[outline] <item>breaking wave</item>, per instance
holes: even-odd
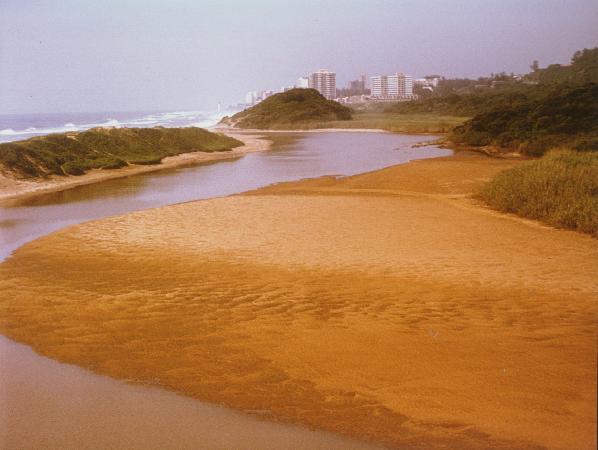
[[[40,136],[50,134],[77,131],[82,131],[98,127],[153,127],[157,126],[170,127],[188,127],[193,126],[205,128],[213,126],[219,122],[226,115],[232,114],[236,111],[221,111],[195,110],[193,111],[175,111],[146,114],[135,117],[130,114],[121,116],[115,113],[102,119],[100,114],[95,116],[100,120],[86,121],[82,114],[78,121],[76,113],[69,117],[70,121],[64,121],[54,120],[55,124],[50,119],[44,118],[46,123],[35,123],[43,121],[34,115],[28,116],[20,116],[15,119],[11,117],[7,123],[2,124],[4,117],[0,116],[0,138],[0,143],[25,139],[35,136]],[[3,128],[2,125],[9,125]]]

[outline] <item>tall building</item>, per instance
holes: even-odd
[[[301,77],[299,78],[298,79],[296,85],[297,88],[309,88],[309,78],[307,77]]]
[[[334,99],[336,96],[336,73],[321,69],[316,72],[310,73],[309,76],[309,88],[313,88],[319,91],[325,98],[330,99]]]
[[[371,97],[375,99],[384,100],[407,100],[414,99],[413,90],[413,77],[400,73],[392,75],[383,75],[371,77]]]
[[[248,105],[253,105],[255,102],[257,95],[257,93],[251,91],[247,93],[245,97],[245,103]]]

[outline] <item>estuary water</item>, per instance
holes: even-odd
[[[94,374],[86,370],[40,356],[28,347],[0,336],[0,448],[236,448],[240,449],[261,448],[328,449],[375,448],[370,445],[331,434],[289,425],[268,422],[259,418],[179,396],[160,389],[133,385]],[[413,144],[434,140],[431,136],[403,135],[379,132],[318,132],[289,134],[283,145],[275,145],[270,151],[248,154],[237,159],[111,180],[55,193],[44,194],[13,206],[0,207],[0,260],[7,258],[14,250],[32,240],[69,225],[143,209],[234,194],[279,182],[329,175],[345,176],[374,170],[418,159],[450,155],[451,151],[430,145],[413,148]]]

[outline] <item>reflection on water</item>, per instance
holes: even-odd
[[[15,249],[31,240],[71,224],[153,207],[188,201],[229,195],[279,182],[329,175],[351,175],[417,159],[451,154],[450,150],[428,147],[410,148],[413,144],[434,138],[428,136],[402,135],[387,133],[370,133],[339,132],[335,133],[293,133],[294,139],[278,139],[283,145],[274,146],[271,151],[248,154],[242,158],[121,178],[42,195],[24,201],[18,206],[0,208],[0,259],[5,258]]]

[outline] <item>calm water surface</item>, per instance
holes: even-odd
[[[271,423],[223,408],[189,399],[159,389],[134,386],[39,356],[27,347],[0,336],[0,448],[262,448],[349,449],[374,447],[337,436],[300,427]],[[351,175],[417,159],[450,155],[451,151],[430,146],[411,148],[412,144],[433,139],[429,136],[412,136],[383,133],[299,133],[293,143],[276,147],[266,152],[249,154],[239,159],[113,180],[40,196],[14,207],[0,207],[0,261],[24,243],[69,225],[119,214],[181,202],[229,195],[275,183],[325,175]]]
[[[249,154],[239,159],[122,178],[74,188],[65,191],[38,196],[19,207],[0,208],[0,259],[5,258],[15,249],[27,242],[68,225],[142,209],[157,207],[181,202],[229,195],[279,182],[329,175],[352,175],[422,158],[450,155],[452,151],[431,146],[411,148],[413,144],[434,139],[433,137],[382,133],[337,132],[333,133],[300,133],[296,142],[266,152]]]

